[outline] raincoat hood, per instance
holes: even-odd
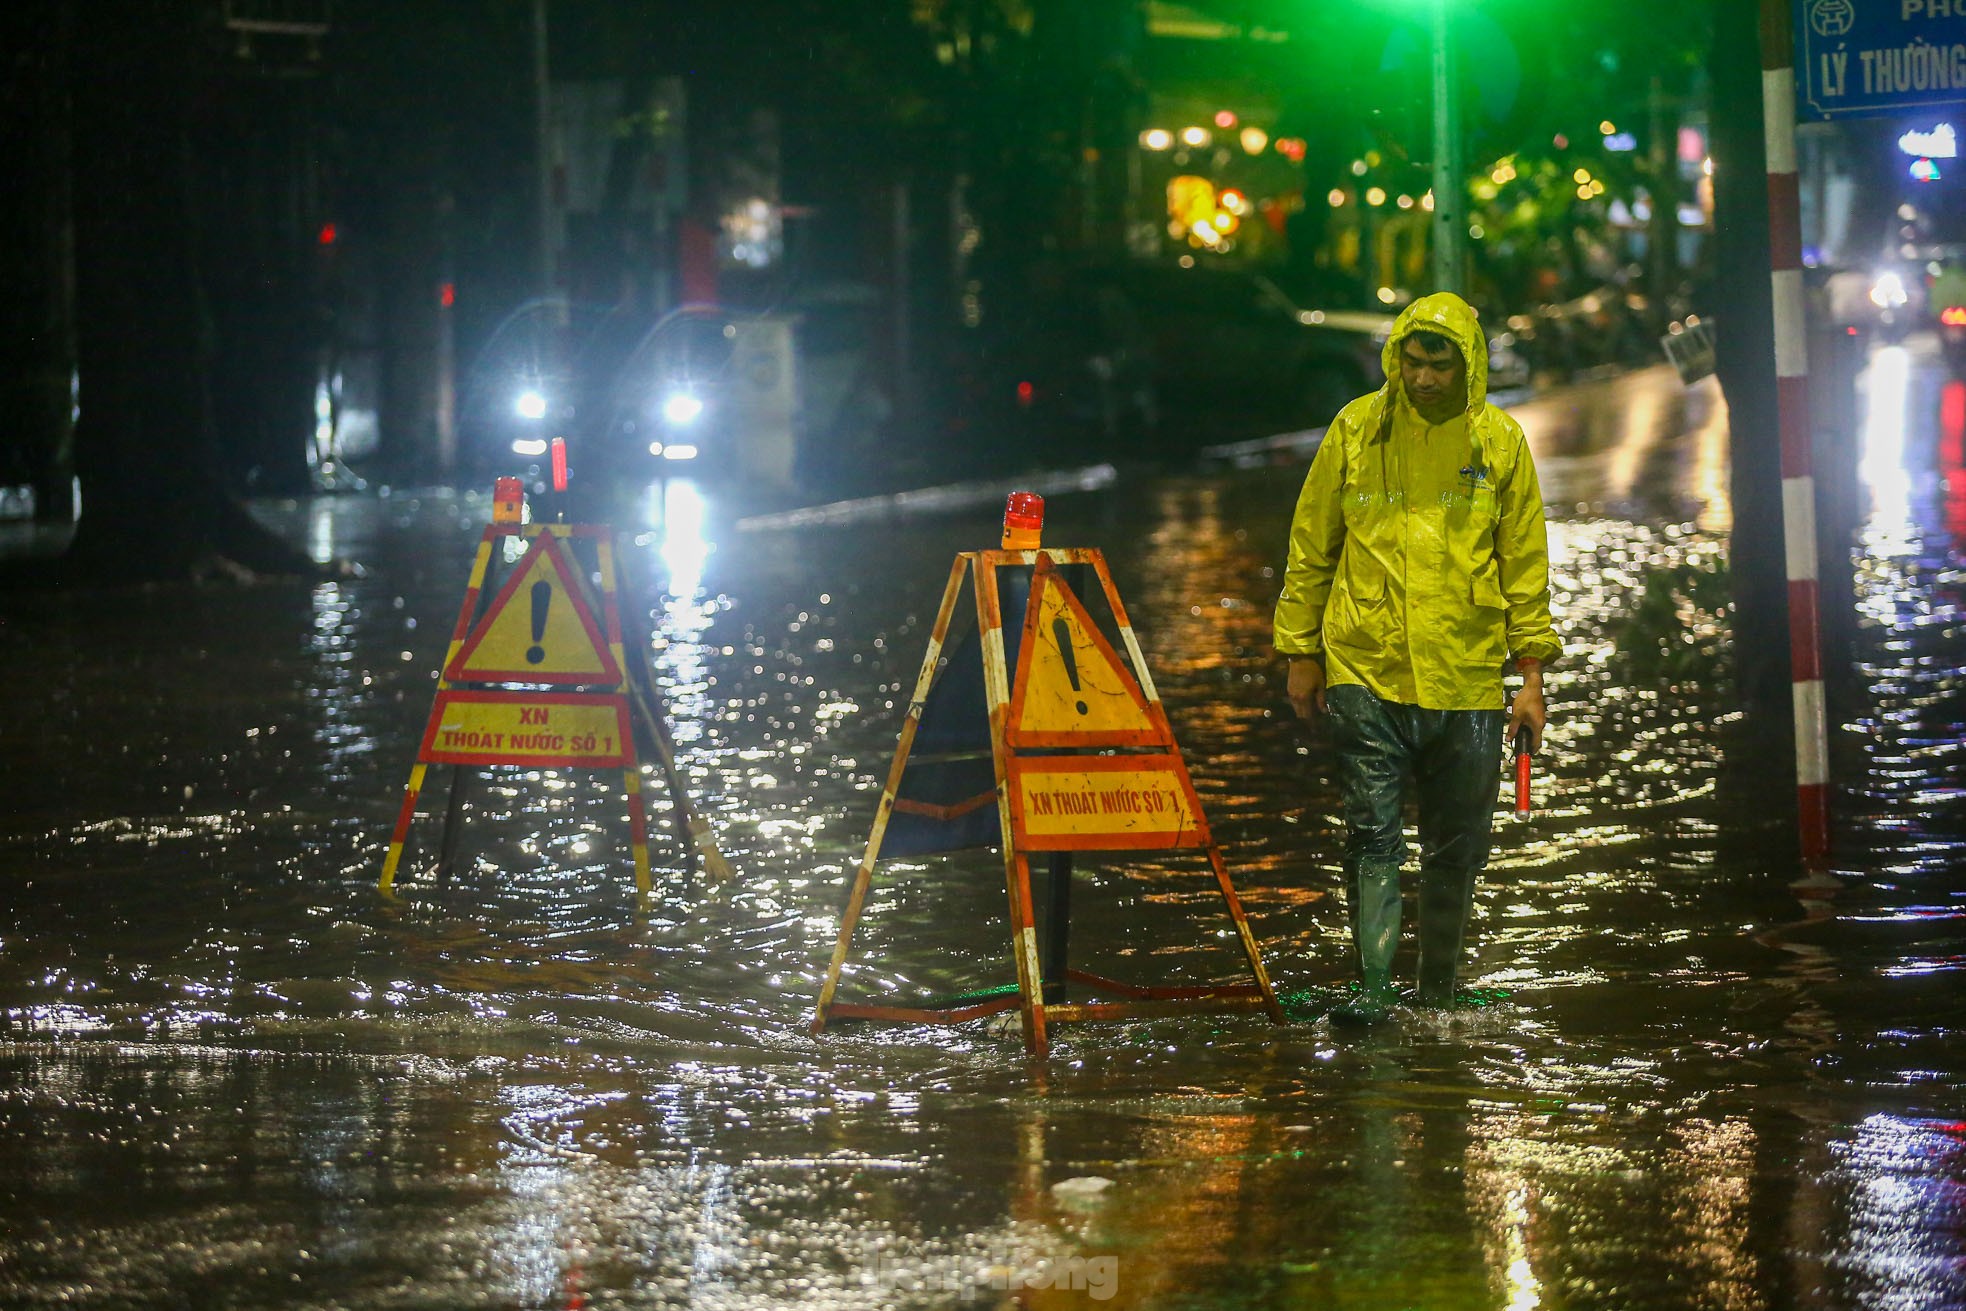
[[[1488,354],[1485,334],[1474,309],[1456,294],[1438,291],[1413,301],[1396,318],[1393,329],[1382,351],[1382,365],[1387,380],[1381,392],[1381,414],[1401,389],[1399,355],[1404,339],[1418,331],[1434,331],[1452,340],[1459,349],[1466,366],[1467,410],[1472,415],[1485,404],[1488,369]]]

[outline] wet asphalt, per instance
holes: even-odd
[[[1045,542],[1104,549],[1292,1024],[1231,1015],[1061,1026],[1041,1064],[1001,1022],[932,1029],[850,1024],[813,1039],[806,1027],[953,554],[995,544],[997,505],[740,529],[756,506],[720,487],[621,488],[611,508],[627,571],[622,607],[670,704],[681,768],[739,878],[686,881],[659,774],[648,772],[657,889],[646,909],[634,899],[619,775],[579,770],[491,770],[475,783],[450,878],[430,874],[447,780],[433,769],[394,903],[374,886],[490,499],[478,490],[386,489],[255,507],[315,558],[361,564],[338,581],[5,596],[0,909],[0,1305],[28,1307],[763,1307],[1941,1308],[1966,1306],[1966,786],[1962,721],[1966,393],[1917,348],[1873,359],[1862,420],[1854,659],[1834,671],[1835,856],[1811,870],[1786,855],[1787,780],[1728,681],[1735,647],[1713,589],[1728,530],[1725,406],[1656,369],[1521,404],[1550,505],[1555,615],[1569,651],[1548,677],[1552,718],[1530,819],[1499,816],[1496,855],[1477,895],[1466,1005],[1349,1030],[1324,1015],[1348,978],[1329,746],[1290,717],[1267,636],[1301,464],[1140,476],[1051,500]],[[1012,980],[1001,860],[983,848],[882,862],[841,995],[871,1001],[949,995]],[[1234,979],[1240,958],[1205,866],[1182,852],[1080,859],[1074,887],[1072,963],[1151,983]]]

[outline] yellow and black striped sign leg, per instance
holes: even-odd
[[[1211,839],[1207,848],[1210,865],[1226,903],[1266,1011],[1275,1024],[1284,1024],[1286,1019],[1261,958],[1260,951],[1246,918],[1245,912],[1221,857],[1219,848]]]
[[[1014,957],[1019,984],[1024,1041],[1028,1053],[1042,1058],[1048,1051],[1042,971],[1037,944],[1029,872],[1029,859],[1006,844],[1006,867]]]
[[[652,891],[652,881],[648,842],[646,809],[641,786],[641,771],[630,748],[629,762],[623,773],[627,798],[630,837],[638,899],[638,908],[645,911]]]
[[[853,877],[832,957],[815,1009],[810,1031],[816,1036],[823,1032],[848,954],[851,936],[858,922],[905,769],[952,618],[972,556],[959,554],[952,567],[899,736],[898,743],[863,857]]]
[[[1012,935],[1012,955],[1018,978],[1024,1042],[1028,1053],[1042,1057],[1048,1051],[1041,966],[1038,955],[1027,858],[1017,851],[1009,794],[1010,747],[1007,740],[1010,694],[1010,678],[1002,629],[1003,619],[994,563],[986,558],[976,564],[976,594],[980,642],[992,740],[994,770]]]
[[[427,766],[419,761],[412,768],[383,865],[378,886],[381,895],[394,898],[393,886],[417,803],[427,771]]]
[[[441,669],[448,668],[460,649],[478,612],[481,598],[484,594],[495,542],[507,535],[493,525],[484,530],[476,551],[466,590]],[[379,893],[394,897],[393,887],[415,808],[426,780],[427,764],[420,760],[413,766],[378,884]],[[450,684],[439,675],[437,692],[445,691]],[[459,780],[454,770],[452,787],[455,793]],[[436,700],[433,695],[431,715],[436,715]]]

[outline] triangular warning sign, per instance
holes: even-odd
[[[1042,563],[1037,569],[1010,701],[1007,741],[1014,747],[1124,746],[1174,745],[1162,717],[1151,711],[1137,683],[1065,581]]]
[[[565,685],[615,685],[621,681],[620,669],[594,617],[575,568],[557,537],[541,534],[533,543],[442,674],[450,682],[512,682]]]

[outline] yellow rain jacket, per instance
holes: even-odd
[[[1361,684],[1384,700],[1435,709],[1488,709],[1502,706],[1504,662],[1531,656],[1548,664],[1561,652],[1550,618],[1546,534],[1539,482],[1521,427],[1486,401],[1487,352],[1484,334],[1472,309],[1456,295],[1438,292],[1415,301],[1399,315],[1383,353],[1387,384],[1347,405],[1330,424],[1303,485],[1294,514],[1286,574],[1273,621],[1277,652],[1320,659],[1329,685]],[[1399,348],[1408,334],[1431,330],[1456,342],[1466,363],[1467,411],[1437,426],[1415,412],[1400,383]]]

